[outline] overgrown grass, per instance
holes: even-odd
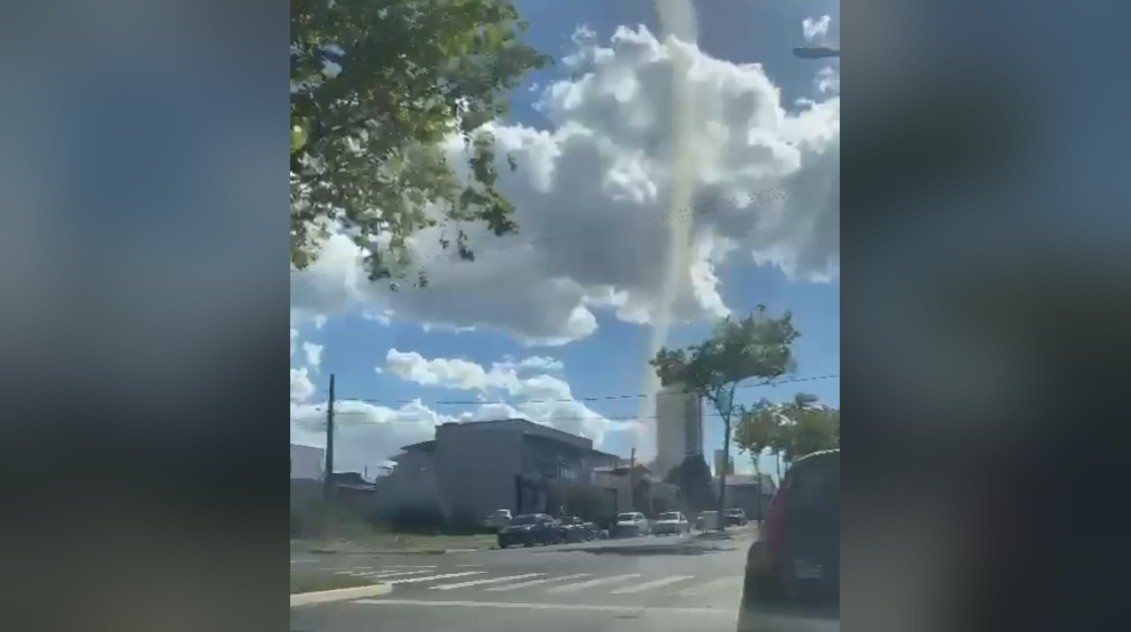
[[[402,549],[489,548],[496,540],[495,533],[484,533],[482,528],[473,521],[444,521],[440,514],[406,513],[384,522],[354,506],[340,502],[327,502],[316,496],[291,494],[291,540],[301,543],[300,548],[363,548]]]

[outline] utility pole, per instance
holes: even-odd
[[[323,497],[326,502],[332,498],[333,484],[334,460],[334,403],[335,399],[334,388],[335,382],[333,373],[330,373],[327,409],[327,421],[326,440],[325,463]]]

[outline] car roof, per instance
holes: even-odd
[[[824,450],[811,453],[799,458],[792,463],[790,467],[793,468],[804,463],[815,461],[821,461],[839,457],[840,449],[836,448],[834,449]]]

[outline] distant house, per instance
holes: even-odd
[[[764,515],[777,488],[776,483],[769,474],[751,475],[734,474],[726,477],[726,504],[728,508],[735,507],[743,509],[749,519],[759,519]]]
[[[323,480],[324,458],[324,448],[295,444],[290,444],[290,480],[308,480],[319,481]]]
[[[557,514],[569,504],[571,496],[579,487],[592,486],[594,468],[617,465],[619,457],[595,449],[591,440],[523,419],[506,419],[493,421],[445,423],[436,428],[436,439],[406,446],[393,460],[396,464],[391,475],[379,479],[378,486],[382,504],[395,504],[431,502],[448,518],[480,520],[495,509],[509,509],[514,513],[544,512]]]

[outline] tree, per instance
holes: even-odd
[[[735,429],[735,443],[741,450],[756,455],[768,450],[787,462],[813,452],[839,447],[839,410],[819,405],[817,396],[802,393],[795,396],[791,402],[776,404],[763,400],[749,410],[745,410]]]
[[[671,470],[667,476],[665,482],[676,485],[686,505],[693,511],[700,511],[710,507],[714,501],[714,495],[711,490],[711,476],[708,464],[702,455],[687,456],[682,462]]]
[[[839,447],[839,410],[833,408],[817,405],[815,396],[807,399],[798,398],[784,407],[783,416],[789,421],[784,426],[781,449],[788,462],[811,453]]]
[[[680,383],[709,401],[723,420],[724,432],[724,462],[730,459],[731,423],[735,413],[734,392],[741,382],[751,379],[763,384],[771,383],[794,369],[792,343],[800,335],[793,326],[791,313],[787,312],[778,319],[770,316],[766,307],[760,305],[746,318],[739,320],[727,318],[716,324],[707,340],[681,349],[662,348],[650,362],[664,384]],[[725,476],[720,476],[718,500],[720,518],[725,508]],[[720,519],[718,528],[725,530],[725,521]]]
[[[291,265],[300,270],[315,260],[322,239],[337,229],[348,233],[364,250],[371,280],[403,273],[411,262],[408,237],[420,229],[442,224],[441,247],[454,247],[461,260],[474,259],[464,227],[471,222],[484,222],[496,236],[516,232],[512,206],[498,190],[494,137],[482,125],[506,113],[508,94],[528,72],[546,66],[550,59],[518,41],[527,26],[509,0],[291,0],[290,202],[291,206]],[[466,179],[460,176],[447,161],[442,143],[459,133],[469,154]]]

